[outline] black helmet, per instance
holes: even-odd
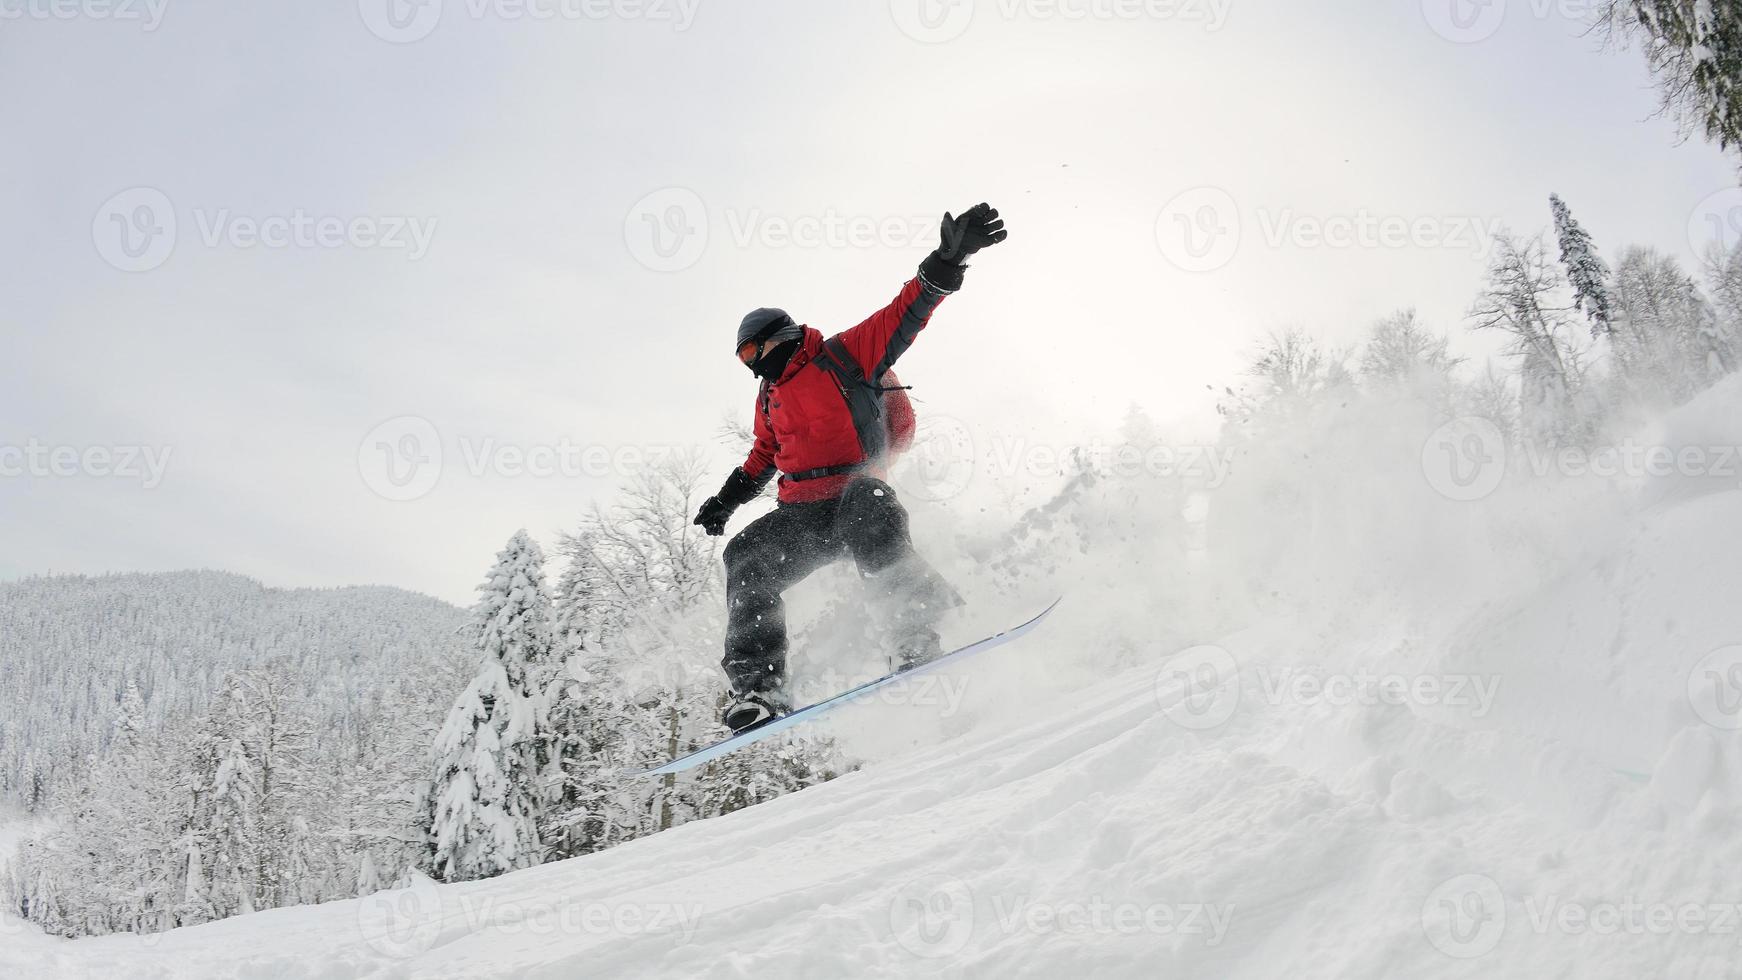
[[[734,349],[740,348],[746,343],[752,341],[760,341],[789,326],[795,326],[792,319],[784,310],[777,308],[759,308],[744,316],[739,327]]]

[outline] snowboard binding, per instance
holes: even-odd
[[[754,691],[742,693],[735,693],[722,715],[722,722],[736,734],[750,731],[790,712],[791,706],[785,697],[773,691]]]

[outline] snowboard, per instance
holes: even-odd
[[[1017,626],[946,653],[932,661],[909,669],[892,672],[829,698],[795,710],[787,714],[651,769],[626,772],[631,777],[658,776],[686,771],[745,747],[818,718],[827,712],[898,680],[917,675],[978,652],[1016,640],[1033,630],[1054,611],[1061,601],[1062,596],[1033,618]]]

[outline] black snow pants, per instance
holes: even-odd
[[[914,554],[906,512],[888,483],[863,476],[850,483],[838,499],[817,502],[784,504],[745,527],[724,549],[727,583],[728,622],[723,667],[737,692],[777,690],[785,686],[788,641],[782,593],[824,566],[850,554],[863,576],[900,575],[901,581],[892,585],[917,597],[923,593],[955,595]],[[927,630],[927,622],[906,623],[908,630]]]

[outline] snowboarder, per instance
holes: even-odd
[[[787,640],[782,593],[823,566],[850,554],[886,623],[897,669],[924,663],[941,653],[935,619],[960,599],[913,549],[906,512],[885,479],[888,456],[912,442],[913,410],[889,368],[907,351],[943,298],[961,287],[968,258],[1007,237],[997,210],[982,202],[959,216],[943,215],[940,247],[928,256],[893,302],[858,325],[830,338],[776,308],[759,308],[744,317],[737,332],[736,356],[760,381],[754,421],[754,443],[744,464],[732,472],[717,495],[705,500],[693,522],[717,537],[735,510],[756,497],[779,470],[778,508],[745,527],[725,547],[728,617],[723,666],[733,689],[722,721],[736,732],[755,727],[791,710],[785,690]]]

